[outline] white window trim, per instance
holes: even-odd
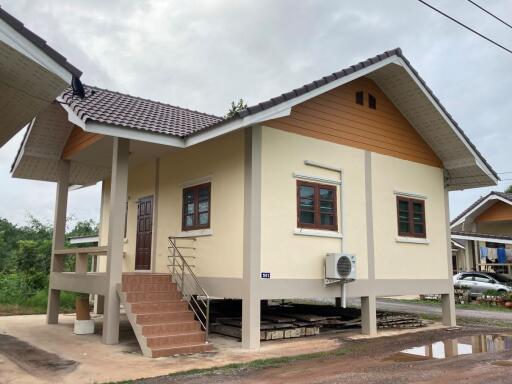
[[[336,238],[340,239],[344,237],[341,233],[333,231],[315,229],[297,228],[293,232],[295,236],[296,235],[310,236],[317,237],[332,238]]]
[[[204,184],[210,182],[211,184],[213,177],[212,175],[208,175],[203,177],[190,180],[182,182],[179,186],[183,189],[194,186]]]
[[[414,198],[422,200],[427,200],[427,196],[415,193],[402,191],[396,190],[394,190],[394,194],[398,196],[408,197],[409,198]]]
[[[201,237],[212,236],[214,231],[210,228],[207,228],[203,229],[194,230],[186,231],[182,231],[177,233],[174,237],[179,238]]]
[[[430,240],[426,238],[405,237],[402,236],[397,236],[395,240],[398,243],[403,243],[422,244],[426,245],[430,244]]]

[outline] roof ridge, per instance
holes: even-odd
[[[154,100],[153,99],[145,98],[139,96],[135,96],[130,94],[112,90],[105,88],[103,88],[96,86],[84,84],[84,88],[90,88],[95,90],[107,92],[139,100],[161,105],[175,108],[179,109],[183,111],[195,113],[214,118],[221,120],[221,121],[226,118],[222,117],[204,112],[198,111],[172,104]],[[68,88],[64,93],[68,92],[70,88]]]
[[[482,202],[491,196],[495,195],[499,196],[504,197],[510,201],[512,204],[512,193],[508,193],[499,191],[490,191],[489,193],[485,195],[480,197],[475,201],[471,204],[452,220],[451,219],[450,225],[453,225],[455,223],[467,214]]]

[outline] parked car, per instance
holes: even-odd
[[[506,275],[488,272],[462,272],[453,276],[453,280],[455,288],[462,287],[468,287],[470,290],[470,297],[479,297],[484,292],[488,290],[495,290],[499,292],[512,292],[512,279]]]

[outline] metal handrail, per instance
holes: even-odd
[[[191,267],[186,260],[186,258],[194,258],[194,256],[185,256],[181,254],[180,249],[196,249],[193,247],[179,247],[177,244],[177,237],[169,237],[170,248],[168,248],[170,252],[168,268],[171,274],[171,278],[173,279],[182,295],[187,301],[191,309],[200,323],[206,334],[206,339],[208,338],[209,324],[209,314],[210,298],[199,282]],[[188,291],[188,286],[185,281],[186,277],[192,283],[191,292]],[[183,240],[195,240],[195,238],[183,238]]]

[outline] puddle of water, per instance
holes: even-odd
[[[409,362],[436,359],[443,359],[462,355],[475,354],[489,352],[500,352],[512,350],[512,335],[496,334],[482,334],[480,335],[468,336],[436,342],[403,350],[387,357],[383,360],[399,362]]]

